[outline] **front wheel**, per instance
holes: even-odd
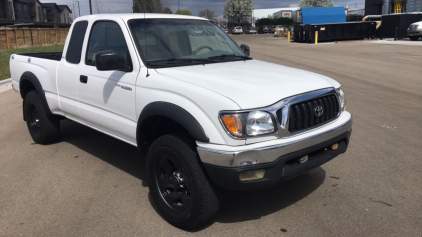
[[[59,139],[60,127],[60,121],[57,116],[51,115],[47,115],[46,110],[43,105],[41,100],[38,95],[35,91],[30,91],[26,96],[24,100],[23,107],[24,116],[27,124],[28,129],[32,138],[36,143],[43,144],[47,144],[55,142]]]
[[[207,222],[216,214],[219,208],[219,201],[200,164],[199,159],[194,142],[190,142],[189,138],[182,134],[174,134],[163,136],[154,141],[149,150],[147,157],[147,171],[149,187],[152,199],[160,214],[167,222],[179,228],[186,229],[191,229]]]

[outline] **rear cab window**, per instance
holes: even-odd
[[[76,25],[73,28],[66,54],[66,61],[73,64],[79,64],[81,60],[81,54],[83,46],[85,36],[88,25],[88,21],[80,21],[74,24]]]

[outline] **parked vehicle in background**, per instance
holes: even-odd
[[[416,22],[411,24],[408,29],[407,32],[408,35],[410,40],[415,41],[422,37],[422,21],[418,22]]]
[[[260,26],[258,29],[258,33],[261,34],[267,34],[272,33],[271,28],[271,26],[267,25],[262,25],[264,26]]]
[[[281,25],[277,25],[275,28],[275,30],[282,31],[284,30],[284,27]]]
[[[229,32],[230,31],[226,28],[223,28],[223,31],[228,34]]]
[[[256,28],[254,27],[248,27],[245,32],[245,34],[257,34]]]
[[[13,87],[23,99],[23,116],[32,139],[39,144],[48,144],[60,141],[60,120],[69,119],[137,147],[140,152],[146,156],[145,175],[150,191],[150,201],[162,217],[174,226],[185,229],[192,229],[209,222],[215,215],[220,207],[220,201],[217,195],[218,188],[235,189],[246,189],[274,187],[280,182],[317,167],[346,152],[352,129],[352,116],[346,110],[346,101],[342,87],[336,80],[314,73],[252,59],[248,45],[239,45],[212,22],[203,18],[180,15],[158,14],[100,14],[77,17],[70,29],[63,51],[55,53],[13,54],[10,58],[10,69]],[[202,34],[191,37],[192,32],[201,30]],[[131,210],[143,213],[135,205]]]
[[[232,33],[233,34],[243,34],[243,30],[241,26],[237,26],[233,28]]]

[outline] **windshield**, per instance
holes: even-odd
[[[135,19],[128,22],[138,50],[147,66],[152,68],[163,67],[170,67],[187,65],[211,63],[232,61],[250,59],[227,34],[212,22],[203,20],[179,19]]]

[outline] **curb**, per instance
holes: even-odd
[[[7,79],[0,81],[0,85],[5,85],[3,84],[11,83],[11,78]]]
[[[0,81],[0,93],[2,93],[13,89],[12,82],[12,80],[11,79],[8,79]]]

